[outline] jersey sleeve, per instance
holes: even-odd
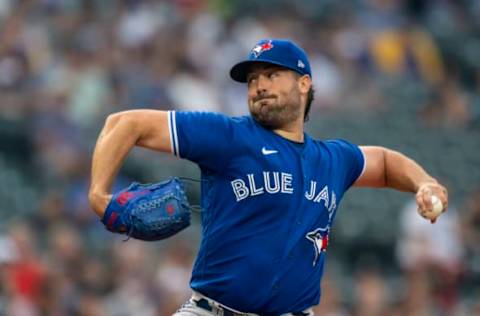
[[[222,114],[207,112],[193,112],[169,111],[168,116],[168,121],[172,151],[175,156],[186,159],[196,163],[201,167],[217,171],[221,170],[231,158],[235,149],[232,143],[234,130],[232,120],[227,116]]]
[[[360,148],[356,145],[344,140],[339,139],[328,141],[328,143],[333,147],[336,158],[337,166],[340,171],[340,176],[343,180],[344,188],[345,191],[350,188],[357,179],[361,176],[365,169],[366,163],[365,157],[363,153]]]

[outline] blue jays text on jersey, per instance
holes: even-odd
[[[362,173],[365,165],[364,157],[359,147],[343,140],[318,141],[305,134],[303,143],[292,142],[261,126],[249,116],[233,118],[219,114],[200,112],[171,112],[168,120],[173,154],[198,164],[201,170],[202,238],[198,255],[193,270],[190,285],[192,289],[229,307],[237,310],[264,315],[276,315],[304,310],[318,303],[320,298],[320,281],[323,274],[326,250],[337,208],[345,192]]]

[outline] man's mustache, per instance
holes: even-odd
[[[253,98],[253,102],[262,101],[260,100],[267,99],[272,99],[277,97],[274,95],[259,95]]]

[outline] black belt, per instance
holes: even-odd
[[[207,300],[203,298],[202,298],[198,300],[193,300],[196,306],[211,312],[213,310],[213,306]],[[242,316],[242,314],[240,314],[221,306],[219,306],[215,308],[217,308],[223,311],[223,316]]]
[[[213,306],[209,303],[209,301],[203,298],[202,298],[198,300],[193,300],[196,306],[197,306],[203,309],[211,312],[213,310]],[[216,308],[223,311],[223,316],[242,316],[246,314],[240,314],[234,311],[222,306],[216,306]],[[289,313],[293,316],[307,316],[310,314],[302,312],[297,312],[295,313]]]

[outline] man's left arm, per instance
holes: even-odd
[[[448,203],[448,193],[445,187],[430,175],[415,161],[399,152],[382,147],[370,146],[359,146],[364,155],[366,165],[362,174],[353,185],[359,187],[390,188],[402,191],[415,193],[417,204],[421,212],[427,212],[433,208],[431,197],[436,195],[443,204],[443,210],[446,210]],[[432,222],[436,222],[436,217]]]

